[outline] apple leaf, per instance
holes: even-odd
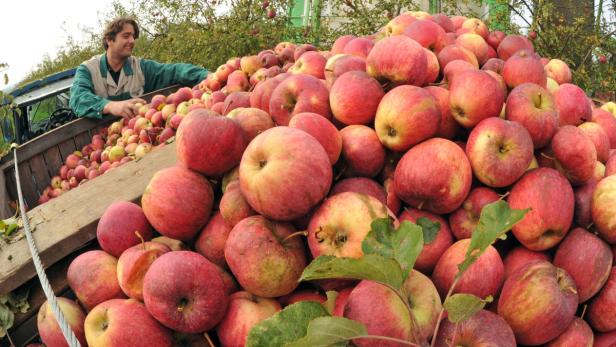
[[[399,265],[394,259],[390,259],[376,254],[367,254],[360,258],[341,258],[333,256],[320,256],[313,260],[304,270],[300,279],[305,281],[323,279],[343,278],[350,279],[371,280],[385,285],[398,291],[401,287],[403,282],[403,275]]]
[[[339,317],[317,317],[309,323],[306,336],[300,339],[285,345],[285,347],[319,347],[342,346],[346,346],[350,340],[357,337],[368,335],[366,327],[362,323],[345,318]]]
[[[391,258],[397,261],[401,268],[404,280],[412,269],[418,256],[423,248],[423,230],[420,226],[408,221],[403,221],[397,230],[394,228],[392,219],[387,218],[382,219],[375,219],[371,224],[371,230],[362,243],[362,249],[365,255],[374,254],[379,255],[385,258]]]
[[[430,244],[436,238],[441,226],[439,222],[431,220],[426,217],[421,217],[416,220],[416,224],[420,226],[423,230],[424,244]]]
[[[329,316],[328,312],[320,303],[311,301],[302,301],[286,307],[278,313],[254,326],[249,333],[246,342],[246,347],[281,347],[290,342],[295,341],[305,336],[308,328],[309,322],[318,317]]]
[[[3,338],[6,334],[8,330],[12,327],[14,320],[14,314],[12,310],[4,303],[0,303],[0,338]]]
[[[326,309],[330,315],[333,315],[333,313],[335,306],[336,301],[339,294],[337,291],[327,291],[326,294],[327,299],[325,303],[323,304]]]
[[[525,215],[530,209],[520,210],[511,209],[505,201],[499,200],[483,207],[479,221],[475,229],[472,234],[470,245],[467,251],[464,261],[458,265],[458,272],[457,277],[461,277],[464,272],[483,254],[485,250],[499,238],[500,238],[518,222],[523,219]]]
[[[490,295],[483,300],[475,295],[469,294],[455,294],[447,298],[443,305],[448,314],[448,320],[453,323],[459,323],[471,317],[484,308],[486,304],[492,302],[493,298]]]

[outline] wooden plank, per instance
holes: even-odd
[[[78,149],[73,138],[72,137],[58,144],[58,148],[59,148],[62,159],[64,160],[72,153],[77,150],[80,150],[81,148]],[[19,160],[21,161],[21,157]]]
[[[58,146],[54,146],[43,152],[43,154],[46,164],[47,170],[50,177],[52,177],[59,174],[59,170],[64,163],[63,159],[61,156]]]
[[[33,156],[65,141],[68,139],[72,139],[73,137],[99,125],[109,123],[118,118],[117,117],[111,116],[106,116],[101,119],[96,119],[82,118],[72,121],[45,134],[29,141],[21,145],[18,150],[18,157],[20,162],[27,160]],[[13,156],[4,156],[0,162],[2,164],[1,169],[4,169],[12,164]]]
[[[81,150],[86,145],[91,143],[91,137],[88,130],[87,130],[82,133],[75,136],[74,137],[74,141],[78,150]]]
[[[35,190],[39,196],[43,191],[50,183],[51,177],[48,172],[47,167],[43,154],[39,154],[29,159],[30,168],[35,181],[36,181]],[[31,209],[35,206],[30,205]]]
[[[36,190],[36,184],[28,161],[19,164],[19,172],[21,187],[22,192],[25,203],[28,207],[30,209],[36,206],[39,196]]]
[[[9,197],[9,199],[13,201],[17,200],[17,193],[15,181],[15,177],[14,168],[10,166],[5,172],[6,185]]]
[[[140,161],[130,162],[83,185],[31,210],[28,214],[31,224],[36,229],[33,234],[43,262],[47,266],[52,265],[96,237],[96,228],[98,220],[108,205],[115,201],[138,201],[153,174],[159,170],[176,164],[175,142],[150,153]],[[36,275],[25,238],[0,248],[0,294],[8,293]]]

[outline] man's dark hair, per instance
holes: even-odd
[[[107,50],[108,47],[107,40],[115,40],[117,34],[121,32],[125,24],[130,24],[133,26],[135,34],[135,39],[139,38],[139,28],[136,22],[133,18],[127,17],[122,17],[114,20],[109,23],[108,24],[104,31],[102,41],[104,49]]]

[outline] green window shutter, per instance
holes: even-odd
[[[304,11],[305,1],[307,0],[294,0],[291,5],[290,8],[290,15],[291,25],[295,27],[300,27],[304,26]]]

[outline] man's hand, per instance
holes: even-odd
[[[127,100],[123,101],[112,101],[106,104],[103,110],[103,114],[108,114],[129,119],[134,117],[138,114],[138,110],[136,106],[136,103],[146,104],[147,103],[144,99],[137,98]]]

